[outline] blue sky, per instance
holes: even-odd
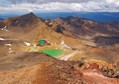
[[[7,12],[16,13],[20,13],[35,12],[83,12],[81,11],[86,12],[119,12],[119,0],[0,0],[0,11],[1,11],[0,13],[9,13]]]

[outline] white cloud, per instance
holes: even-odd
[[[68,3],[67,4],[65,0],[64,0],[65,2],[55,2],[41,3],[42,4],[38,3],[30,3],[14,4],[8,4],[0,5],[0,11],[4,12],[2,13],[7,12],[23,12],[25,13],[30,11],[31,12],[44,12],[59,11],[57,12],[61,11],[70,12],[70,11],[81,12],[79,11],[91,12],[95,11],[102,12],[119,12],[119,1],[117,0],[99,0],[101,1],[97,0],[91,0],[86,2],[86,0],[83,0],[85,1],[80,0],[80,2],[82,1],[82,3],[76,3],[77,0],[74,1],[76,2]],[[71,1],[73,0],[69,0]]]

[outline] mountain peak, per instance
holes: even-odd
[[[31,14],[35,14],[32,12],[28,13]]]
[[[29,19],[32,18],[40,18],[37,16],[32,12],[21,16],[19,17],[21,18],[25,18],[23,19],[27,18]]]
[[[31,12],[25,15],[36,16],[33,12],[32,12]]]
[[[29,25],[33,25],[40,21],[41,19],[32,12],[27,14],[26,14],[16,18],[13,20],[11,25],[14,26],[25,27],[23,26]]]

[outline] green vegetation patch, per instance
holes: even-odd
[[[64,52],[64,50],[59,50],[53,49],[49,49],[47,50],[40,50],[40,52],[44,53],[53,57],[56,57],[63,54]]]

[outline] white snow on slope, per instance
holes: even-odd
[[[31,44],[32,43],[24,42],[26,46],[30,46]]]
[[[0,29],[3,31],[8,31],[7,28],[7,26],[4,27]]]

